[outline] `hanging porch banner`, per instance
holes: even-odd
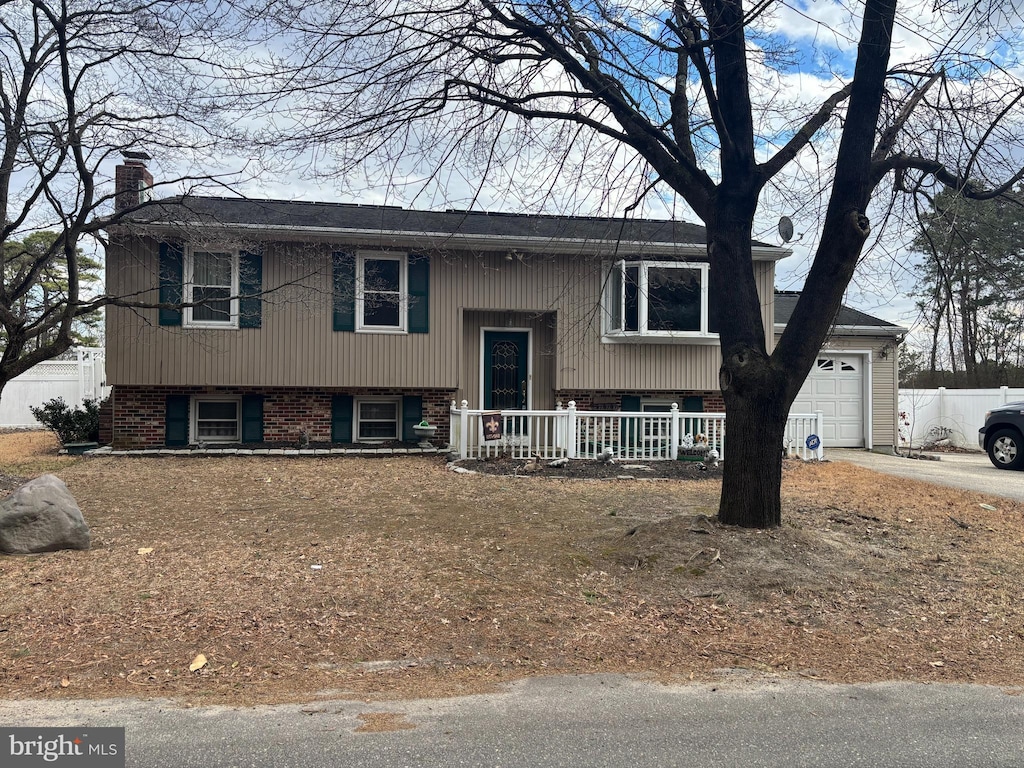
[[[502,439],[503,435],[501,411],[492,411],[481,413],[481,422],[483,426],[483,436],[485,441],[497,441]]]

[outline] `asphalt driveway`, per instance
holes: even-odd
[[[832,461],[846,461],[887,474],[1006,497],[1024,502],[1024,471],[997,470],[982,452],[937,454],[938,460],[911,459],[903,457],[887,455],[856,449],[827,449],[825,458]]]

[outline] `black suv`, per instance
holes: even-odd
[[[985,425],[979,430],[979,445],[986,451],[993,465],[1000,469],[1024,469],[1024,401],[1005,404],[986,413]]]

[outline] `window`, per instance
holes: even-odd
[[[196,442],[240,442],[240,398],[193,398],[193,418],[192,433]]]
[[[673,338],[715,337],[716,332],[710,319],[708,283],[709,265],[702,263],[655,261],[623,261],[613,263],[605,285],[604,313],[606,337],[631,337],[635,336]]]
[[[830,358],[818,358],[816,362],[817,370],[825,372],[836,372],[838,363],[838,369],[842,372],[856,372],[857,368],[850,362],[843,360],[837,360]]]
[[[239,264],[237,250],[203,250],[193,248],[188,251],[185,267],[185,303],[195,305],[185,308],[185,324],[198,327],[238,327],[238,304]]]
[[[398,399],[358,399],[355,404],[356,420],[356,442],[376,442],[399,440],[400,410],[400,403]]]
[[[405,254],[381,253],[360,253],[357,260],[356,287],[356,312],[357,330],[405,332],[407,328],[408,304],[408,260]]]

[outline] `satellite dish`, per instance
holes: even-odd
[[[794,226],[792,220],[787,216],[782,216],[779,221],[778,228],[779,234],[783,242],[788,242],[792,239],[794,232]]]

